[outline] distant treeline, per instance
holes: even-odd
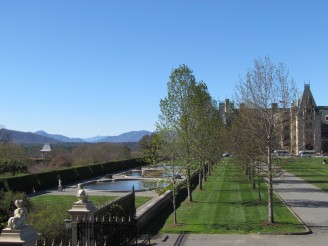
[[[16,160],[23,163],[28,167],[28,172],[37,173],[46,170],[53,170],[65,167],[80,166],[101,163],[105,163],[118,160],[136,158],[142,156],[143,154],[139,147],[138,143],[73,143],[51,144],[51,152],[41,152],[43,145],[20,145],[6,142],[8,143],[0,143],[0,159],[1,163],[6,163],[6,168],[2,168],[4,172],[11,169],[8,167],[9,163],[18,164],[12,160]]]

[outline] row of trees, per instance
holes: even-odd
[[[172,71],[167,87],[168,92],[166,97],[160,101],[160,107],[161,113],[158,121],[156,125],[156,133],[152,136],[143,139],[143,145],[147,156],[152,164],[157,164],[161,163],[166,168],[172,176],[171,183],[173,194],[174,223],[177,223],[175,197],[177,183],[175,178],[177,173],[184,175],[186,178],[186,184],[188,192],[188,199],[192,202],[192,195],[191,178],[197,171],[199,176],[199,188],[202,189],[202,181],[211,170],[211,166],[218,161],[221,157],[222,152],[220,147],[222,130],[223,130],[216,101],[210,95],[205,83],[196,81],[191,69],[184,65],[182,65]]]
[[[169,172],[173,174],[172,185],[175,193],[175,172],[180,172],[186,176],[189,201],[193,201],[190,182],[191,177],[196,170],[199,174],[199,188],[202,189],[202,181],[206,179],[207,172],[211,171],[211,165],[219,160],[224,150],[233,152],[236,159],[244,166],[246,174],[249,178],[254,188],[256,187],[256,178],[261,183],[265,177],[268,188],[268,223],[274,223],[273,202],[273,180],[274,176],[281,166],[282,162],[273,156],[273,150],[276,149],[285,130],[286,123],[285,118],[287,110],[296,99],[298,94],[296,86],[287,69],[283,63],[273,64],[269,58],[254,60],[254,67],[248,71],[246,75],[236,87],[234,101],[238,109],[233,111],[233,124],[223,127],[218,110],[217,103],[212,98],[208,92],[206,84],[202,81],[197,83],[191,71],[186,65],[182,65],[172,71],[167,87],[168,93],[166,97],[160,101],[161,113],[158,120],[156,134],[142,140],[146,155],[153,164],[164,163],[170,167]],[[176,224],[175,201],[173,201],[174,215],[174,222]]]
[[[285,116],[286,111],[297,98],[297,89],[293,80],[290,76],[286,66],[282,63],[275,64],[267,57],[254,61],[254,67],[248,71],[246,75],[237,86],[235,99],[239,109],[235,117],[231,128],[230,137],[234,155],[243,165],[255,189],[255,179],[258,178],[259,185],[264,176],[267,183],[268,191],[268,223],[274,223],[273,200],[273,178],[282,165],[282,160],[275,157],[273,152],[277,147],[285,129]]]

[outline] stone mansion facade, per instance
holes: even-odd
[[[287,150],[293,154],[297,154],[302,150],[313,150],[319,154],[328,154],[328,106],[317,106],[311,91],[309,84],[305,84],[303,94],[300,99],[289,108],[287,109],[278,109],[274,103],[271,108],[277,112],[278,117],[282,117],[283,121],[283,125],[276,149]],[[219,112],[225,125],[230,125],[233,119],[233,116],[235,111],[233,103],[226,99],[225,101],[219,103]]]

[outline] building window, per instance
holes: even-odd
[[[325,116],[325,121],[328,121],[328,115]]]

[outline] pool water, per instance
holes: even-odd
[[[161,182],[156,180],[114,180],[116,181],[111,181],[99,182],[87,184],[83,187],[86,189],[98,190],[119,191],[131,191],[133,186],[136,191],[141,190],[148,190],[165,187],[167,185],[165,182]]]

